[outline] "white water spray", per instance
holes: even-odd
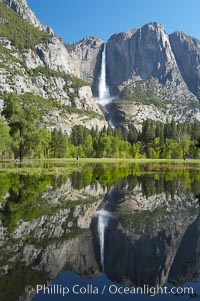
[[[104,44],[104,48],[102,54],[101,71],[99,82],[99,95],[98,102],[103,105],[105,105],[111,101],[113,99],[110,96],[110,92],[108,87],[106,83],[106,44]]]
[[[108,226],[109,220],[112,216],[109,212],[103,209],[101,210],[96,212],[96,215],[98,219],[98,231],[100,246],[100,257],[101,265],[104,272],[104,263],[105,245],[105,231]]]

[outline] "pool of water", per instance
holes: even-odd
[[[199,277],[200,273],[200,219],[199,214],[200,192],[200,169],[184,166],[155,164],[87,164],[69,172],[59,174],[57,168],[55,174],[37,172],[32,175],[8,172],[0,174],[0,300],[73,300],[147,300],[153,296],[157,300],[187,300],[200,297]]]

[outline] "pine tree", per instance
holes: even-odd
[[[13,93],[10,93],[5,96],[4,101],[4,105],[2,113],[11,129],[10,132],[11,136],[16,140],[16,145],[18,148],[18,155],[20,159],[20,162],[22,162],[24,157],[31,149],[35,149],[38,144],[40,139],[39,130],[39,123],[41,116],[39,111],[35,107],[27,98],[27,102],[24,102],[20,97]]]
[[[169,128],[170,132],[169,133],[169,138],[175,140],[176,138],[176,124],[174,118],[172,118]]]
[[[127,137],[128,143],[129,141],[132,145],[137,142],[138,136],[137,131],[135,129],[131,128],[128,133]]]
[[[148,119],[147,120],[143,122],[142,133],[142,140],[147,144],[154,141],[155,135],[155,124],[152,120]]]

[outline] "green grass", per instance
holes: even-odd
[[[185,167],[183,168],[189,169],[194,168],[200,170],[200,159],[187,159],[185,163],[183,159],[142,159],[110,158],[81,158],[77,161],[76,158],[66,158],[56,159],[50,158],[52,159],[38,159],[26,160],[22,163],[17,163],[12,160],[0,160],[0,173],[26,174],[31,175],[40,174],[53,175],[66,174],[75,171],[80,171],[84,169],[84,165],[88,163],[91,164],[115,164],[119,163],[130,164],[149,164],[153,163],[158,164],[169,165],[174,168]],[[45,167],[41,166],[45,163],[48,165]]]
[[[103,163],[101,162],[108,163],[118,162],[137,163],[149,163],[154,162],[163,163],[161,162],[168,163],[180,163],[184,164],[184,160],[182,159],[144,159],[126,158],[83,158],[78,161],[80,162],[94,162]],[[188,159],[187,158],[186,163],[191,163],[200,164],[200,159]],[[73,159],[68,159],[71,160]],[[65,158],[64,160],[66,160]],[[75,160],[74,158],[73,160]]]
[[[138,158],[140,159],[132,158],[106,158],[102,157],[104,158],[79,158],[79,161],[75,158],[58,158],[38,159],[25,159],[24,163],[20,163],[23,165],[32,163],[36,163],[49,162],[54,163],[65,162],[69,162],[74,163],[74,162],[78,163],[82,162],[107,163],[120,162],[147,163],[155,162],[162,163],[162,162],[167,163],[181,163],[185,164],[183,159],[156,159]],[[188,164],[186,163],[200,164],[200,159],[186,159],[185,163]],[[6,159],[7,160],[0,160],[0,163],[11,162],[15,162],[14,160],[10,160]]]
[[[14,160],[0,160],[0,174],[11,174],[32,175],[58,175],[62,174],[64,175],[69,174],[74,171],[80,170],[80,167],[77,166],[76,161],[75,159],[52,159],[40,160],[34,159],[32,160],[26,160],[22,163],[19,163]],[[63,164],[67,164],[64,167]]]
[[[61,168],[44,169],[40,168],[9,168],[7,169],[0,169],[0,173],[5,173],[5,171],[8,175],[10,173],[14,174],[27,175],[58,175],[62,174],[66,175],[68,173],[77,170],[75,169],[71,169],[65,168],[67,169]]]

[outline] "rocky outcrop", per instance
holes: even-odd
[[[181,80],[181,78],[174,55],[172,51],[168,36],[165,32],[163,26],[155,22],[154,23],[150,23],[144,26],[140,29],[132,30],[126,32],[113,35],[107,42],[107,71],[108,83],[111,88],[116,88],[123,82],[132,79],[137,80],[142,79],[144,80],[153,77],[157,78],[160,82],[164,84],[168,81],[172,81],[178,84]]]
[[[51,34],[53,34],[53,30],[49,27],[42,24],[41,23],[37,18],[34,13],[29,7],[26,0],[1,0],[1,2],[3,2],[17,13],[25,20],[30,24],[34,26],[42,31],[45,31]]]
[[[73,126],[79,124],[83,125],[90,129],[97,126],[100,129],[107,125],[102,112],[93,96],[91,88],[87,83],[76,84],[77,79],[73,77],[65,77],[71,70],[68,61],[69,56],[67,50],[58,38],[53,38],[49,40],[47,45],[38,45],[37,47],[38,55],[32,50],[25,51],[25,53],[21,54],[12,46],[8,43],[4,46],[7,50],[7,55],[0,53],[0,61],[1,65],[0,76],[0,91],[2,96],[6,92],[14,92],[19,95],[28,92],[41,97],[47,100],[52,99],[56,100],[64,107],[59,109],[54,109],[44,116],[45,124],[50,131],[54,128],[60,129],[64,132],[70,133]],[[75,107],[73,113],[66,109],[64,106],[71,107],[71,106]],[[3,105],[3,98],[1,101],[1,110]],[[48,65],[50,69],[46,70]]]
[[[36,46],[36,50],[34,51],[29,50],[24,53],[24,61],[27,67],[34,69],[42,65],[46,66],[51,69],[61,72],[70,73],[82,79],[91,85],[94,96],[98,96],[98,88],[101,66],[101,58],[103,47],[103,41],[97,38],[93,37],[88,37],[75,44],[70,45],[68,44],[64,45],[61,39],[57,37],[52,37],[45,43]]]
[[[171,46],[177,62],[180,72],[190,91],[195,94],[198,99],[200,100],[200,41],[187,35],[182,32],[175,32],[169,36]]]
[[[108,106],[109,115],[108,119],[115,125],[121,125],[126,128],[134,126],[140,131],[142,122],[148,118],[165,122],[171,120],[171,118],[181,122],[190,122],[196,120],[200,120],[200,113],[197,95],[199,77],[199,59],[198,55],[199,47],[198,43],[191,39],[190,45],[191,53],[186,52],[189,46],[186,46],[182,56],[183,43],[178,42],[178,38],[175,39],[173,35],[169,37],[166,33],[162,25],[155,22],[146,25],[139,29],[131,30],[111,36],[107,43],[107,79],[110,90],[113,95],[118,95],[118,100],[113,100],[113,105]],[[190,58],[190,64],[186,63],[188,55]],[[191,85],[197,87],[192,89]]]
[[[3,104],[3,95],[7,92],[13,92],[19,95],[28,92],[41,97],[47,100],[52,99],[60,103],[59,108],[54,108],[43,117],[45,126],[50,130],[56,128],[61,130],[70,134],[72,127],[79,124],[85,126],[90,129],[97,126],[99,130],[108,125],[93,95],[89,82],[83,82],[80,78],[84,73],[81,66],[82,59],[85,60],[87,67],[92,66],[90,72],[88,71],[86,78],[92,82],[91,77],[93,73],[92,68],[94,69],[96,57],[93,51],[98,53],[98,45],[100,45],[100,40],[90,39],[91,43],[85,41],[82,47],[83,53],[79,56],[75,57],[69,52],[60,38],[50,35],[44,38],[44,34],[36,32],[38,36],[37,44],[33,45],[31,49],[24,48],[23,51],[14,46],[11,40],[6,37],[0,38],[0,62],[1,66],[0,75],[0,110],[2,110]],[[2,1],[23,17],[27,21],[41,30],[45,30],[29,8],[26,1]],[[83,47],[88,43],[88,51]],[[14,17],[14,12],[12,12],[10,18]],[[6,8],[2,3],[2,8]],[[68,109],[73,106],[72,110]],[[80,76],[76,78],[74,75]]]
[[[157,121],[166,122],[167,118],[166,111],[159,110],[156,106],[151,105],[153,106],[145,105],[141,104],[124,99],[116,99],[108,106],[108,110],[109,112],[107,116],[107,117],[109,121],[113,126],[117,127],[121,126],[123,129],[128,130],[133,127],[140,131],[142,130],[142,127],[143,121],[151,117],[151,120]]]
[[[73,71],[70,65],[70,58],[67,50],[63,43],[60,39],[56,37],[51,37],[53,38],[48,39],[47,43],[36,46],[36,52],[38,56],[44,65],[51,69],[61,72],[69,73],[73,73]],[[29,67],[31,67],[30,64]]]
[[[134,127],[141,132],[143,121],[149,118],[154,121],[169,122],[173,119],[179,122],[193,122],[196,120],[200,120],[200,114],[199,105],[197,99],[187,88],[184,82],[182,80],[179,86],[174,85],[168,82],[164,85],[160,83],[155,77],[148,80],[130,81],[122,84],[119,88],[121,90],[119,98],[113,100],[111,104],[107,105],[108,115],[108,120],[115,126],[121,126],[127,130]]]
[[[98,94],[98,86],[101,67],[101,56],[103,49],[103,41],[95,37],[86,37],[79,42],[70,47],[68,45],[67,49],[68,49],[71,60],[70,60],[72,68],[72,73],[81,78],[92,85],[93,92],[96,97]]]
[[[168,36],[161,24],[153,22],[139,28],[112,35],[107,42],[106,53],[106,69],[107,81],[112,97],[112,104],[107,106],[105,111],[110,122],[115,126],[121,126],[127,130],[133,127],[140,131],[144,120],[149,119],[165,122],[169,121],[173,118],[176,122],[187,122],[200,121],[199,97],[200,79],[200,42],[181,33],[175,33]],[[39,39],[32,49],[25,49],[22,53],[13,47],[11,42],[4,37],[0,39],[0,45],[11,52],[6,55],[3,50],[0,59],[1,66],[0,77],[0,93],[15,91],[18,95],[28,91],[47,99],[54,99],[67,106],[74,106],[78,109],[97,112],[101,117],[94,117],[92,121],[77,114],[71,117],[65,114],[65,120],[58,116],[60,112],[53,112],[50,118],[52,122],[47,126],[51,130],[56,124],[68,132],[74,124],[73,120],[79,124],[88,124],[88,128],[97,127],[101,128],[108,123],[102,119],[102,114],[93,97],[98,97],[98,92],[103,46],[103,41],[95,37],[87,37],[76,43],[65,45],[61,39],[54,36],[50,36],[43,40]],[[1,0],[31,24],[50,33],[52,32],[40,23],[28,6],[26,0]],[[71,74],[87,82],[83,88],[75,89],[68,84],[62,76],[49,76],[48,72],[39,75],[36,68],[43,68],[65,74]],[[2,99],[0,99],[0,107],[2,107]],[[67,119],[67,126],[63,125]]]

